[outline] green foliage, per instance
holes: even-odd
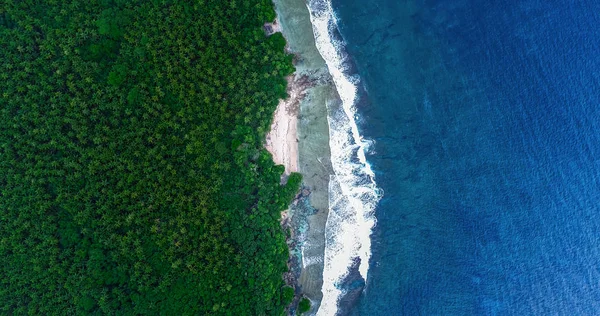
[[[309,299],[307,298],[302,298],[298,305],[297,313],[300,314],[302,314],[310,310],[311,304]]]
[[[36,1],[0,0],[0,203],[0,314],[165,315],[281,315],[285,306],[282,274],[287,268],[288,249],[279,222],[281,211],[287,207],[302,181],[297,173],[290,176],[285,186],[280,186],[281,167],[275,166],[269,153],[261,146],[279,98],[285,96],[285,76],[292,72],[291,56],[284,54],[282,37],[266,38],[260,26],[275,15],[270,0],[228,1],[204,0],[175,1],[111,0]]]
[[[282,294],[282,301],[284,305],[289,305],[292,301],[294,297],[295,292],[293,288],[289,286],[285,286],[283,289]]]
[[[110,8],[103,10],[100,15],[95,24],[98,28],[99,35],[105,35],[114,39],[121,37],[124,33],[125,27],[128,21],[127,11],[120,10],[114,7],[110,7]]]
[[[277,32],[268,37],[268,41],[272,44],[275,49],[281,50],[285,48],[286,44],[285,38],[283,37],[282,33],[278,32]]]
[[[114,66],[112,71],[109,73],[108,78],[108,83],[111,85],[118,86],[122,84],[125,80],[127,75],[127,68],[123,65],[119,64]],[[128,93],[128,100],[130,99],[130,95]]]

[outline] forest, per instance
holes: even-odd
[[[286,76],[293,73],[292,56],[284,52],[285,41],[279,32],[267,37],[261,26],[276,17],[270,0],[0,0],[0,262],[0,315],[281,315],[290,299],[284,293],[282,275],[287,269],[288,250],[280,223],[280,212],[288,206],[299,188],[301,176],[294,173],[281,185],[282,166],[275,165],[263,146],[278,100],[286,97]]]

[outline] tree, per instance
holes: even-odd
[[[290,57],[282,50],[282,38],[267,38],[260,29],[266,18],[275,17],[269,0],[255,0],[231,8],[230,2],[206,1],[203,6],[186,0],[149,2],[140,0],[64,1],[49,0],[34,2],[4,0],[0,10],[0,42],[6,43],[0,51],[4,74],[0,83],[0,208],[3,212],[0,222],[0,314],[8,314],[210,314],[277,314],[284,309],[282,273],[287,269],[287,247],[278,214],[289,205],[300,184],[300,175],[292,175],[285,186],[279,185],[283,167],[277,167],[261,144],[279,98],[285,90],[284,76],[293,68]]]
[[[305,297],[303,297],[300,301],[298,305],[298,309],[297,312],[298,314],[302,314],[309,311],[311,306],[311,304],[309,299]]]

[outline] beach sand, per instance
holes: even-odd
[[[285,174],[288,175],[292,172],[298,172],[299,155],[298,150],[298,120],[300,103],[304,98],[311,83],[307,76],[302,76],[292,75],[286,78],[288,82],[287,92],[288,98],[280,101],[275,112],[270,131],[267,135],[265,147],[273,156],[274,163],[285,166]]]
[[[266,147],[272,154],[274,161],[285,166],[286,174],[299,171],[303,176],[303,190],[282,219],[291,230],[292,236],[288,243],[292,257],[290,261],[291,272],[285,276],[286,282],[296,287],[296,294],[301,294],[309,298],[312,303],[310,314],[314,314],[318,308],[322,299],[323,271],[323,256],[325,248],[325,228],[329,210],[329,180],[333,172],[330,159],[328,115],[327,104],[335,104],[339,99],[326,65],[316,47],[308,9],[304,0],[274,0],[277,17],[275,23],[265,25],[266,34],[280,31],[287,40],[287,51],[295,55],[296,73],[288,78],[288,92],[289,98],[280,102],[275,113],[271,131],[267,134]]]

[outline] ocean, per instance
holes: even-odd
[[[308,0],[318,50],[327,63],[343,104],[329,113],[331,159],[335,173],[330,182],[330,211],[327,223],[322,302],[318,314],[391,315],[600,315],[600,1],[534,0],[508,1],[443,0]]]

